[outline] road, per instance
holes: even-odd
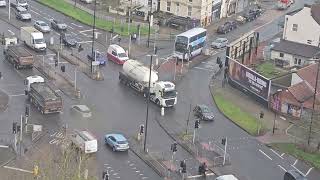
[[[78,73],[78,85],[84,97],[77,101],[64,96],[64,112],[59,115],[42,116],[36,111],[32,111],[32,122],[44,124],[49,133],[53,133],[66,122],[70,128],[85,128],[91,130],[99,139],[99,151],[97,155],[97,164],[101,170],[106,169],[113,170],[112,178],[125,179],[160,179],[160,177],[156,174],[136,156],[132,152],[124,153],[115,153],[101,143],[104,133],[121,132],[131,138],[137,133],[139,125],[144,123],[146,103],[144,97],[118,83],[118,73],[122,67],[109,62],[102,70],[104,77],[104,81],[92,81],[84,74]],[[214,138],[218,139],[227,135],[230,139],[230,153],[232,157],[232,162],[240,176],[250,180],[281,179],[283,172],[282,167],[286,170],[290,168],[289,164],[266,147],[260,144],[239,128],[219,114],[213,104],[208,91],[208,86],[211,75],[215,69],[215,56],[223,56],[224,51],[217,51],[215,55],[209,60],[192,69],[177,85],[179,93],[179,104],[174,108],[166,112],[166,117],[183,125],[190,105],[198,103],[210,104],[217,114],[217,122],[204,126],[201,131],[201,137]],[[17,112],[23,112],[25,98],[22,94],[23,80],[26,74],[15,71],[6,62],[2,62],[0,67],[4,77],[0,84],[10,95],[18,95],[10,97],[10,107],[5,113],[1,115],[1,119],[6,120],[3,124],[10,129],[12,120],[21,117]],[[35,2],[31,1],[31,11],[33,18],[47,21],[53,17],[61,19],[69,25],[68,33],[75,35],[84,46],[85,50],[79,54],[83,57],[90,52],[91,28],[77,22]],[[161,152],[165,154],[170,154],[170,145],[173,143],[153,118],[159,114],[159,108],[151,103],[148,143],[149,152]],[[86,120],[77,119],[68,112],[71,104],[86,104],[93,110],[93,118]],[[261,21],[257,20],[238,29],[228,35],[231,39],[235,38],[250,29],[254,29],[269,21],[265,20]],[[2,32],[9,33],[8,29],[18,35],[18,30],[2,21],[0,21]],[[272,36],[276,31],[269,26],[261,31],[263,37]],[[188,154],[180,148],[176,158],[181,159],[188,157]],[[18,26],[28,25],[32,23],[16,21],[12,15],[12,23]],[[46,35],[47,40],[52,36],[58,41],[59,37],[56,31]],[[0,12],[0,18],[7,18],[6,12],[3,8]],[[143,58],[148,52],[141,51],[135,56]],[[103,43],[97,43],[95,49],[104,50]],[[168,54],[172,51],[169,47],[162,50],[163,55]],[[318,177],[315,171],[311,171],[309,178]],[[103,33],[102,31],[98,41],[103,42]],[[199,164],[191,163],[194,169]],[[38,74],[38,72],[25,72],[29,74]],[[163,47],[169,46],[165,43],[159,45]],[[239,147],[239,149],[232,150],[233,147]],[[298,166],[304,166],[301,162]]]

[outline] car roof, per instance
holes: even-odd
[[[106,137],[113,136],[116,140],[117,141],[127,141],[127,139],[121,134],[113,133],[115,134],[107,134]]]
[[[35,21],[38,23],[43,23],[48,24],[46,22],[39,20]]]
[[[115,50],[119,53],[125,53],[125,50],[120,46],[116,44],[112,44],[108,47],[114,49]]]
[[[85,105],[75,105],[72,107],[76,107],[76,106],[80,108],[82,110],[86,111],[90,111],[90,109]]]
[[[27,11],[27,9],[21,6],[18,6],[16,7],[18,11]]]
[[[227,40],[227,38],[218,38],[215,40]]]

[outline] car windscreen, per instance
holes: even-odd
[[[203,107],[201,108],[203,113],[209,113],[210,111],[207,107]]]
[[[35,44],[41,44],[45,42],[44,39],[34,39]]]
[[[48,26],[46,23],[42,22],[38,24],[41,26]]]
[[[120,141],[116,142],[119,144],[127,144],[127,141]]]
[[[127,57],[127,54],[125,53],[118,53],[118,57],[122,58],[123,57]]]
[[[25,0],[19,0],[18,3],[23,3],[23,4],[28,2]]]

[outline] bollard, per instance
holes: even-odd
[[[99,36],[98,32],[95,32],[94,36],[95,34],[95,39],[98,39],[98,34]]]
[[[158,62],[159,64],[158,59],[157,57],[156,59],[155,63],[156,61],[156,66],[158,66]]]
[[[161,116],[164,116],[164,107],[161,107]]]

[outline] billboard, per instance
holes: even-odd
[[[229,59],[229,79],[241,86],[247,90],[253,93],[267,101],[268,101],[269,94],[271,85],[271,81],[254,71],[236,61]]]

